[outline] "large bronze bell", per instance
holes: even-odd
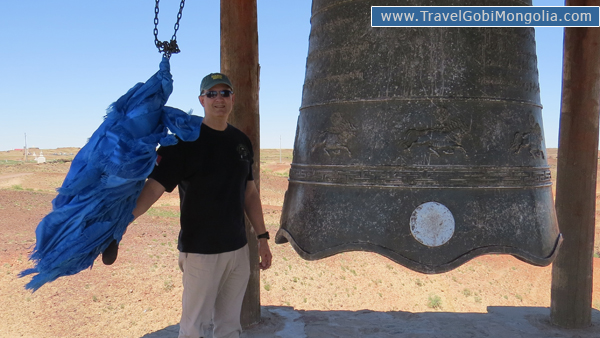
[[[561,241],[555,213],[542,126],[534,28],[371,28],[370,23],[370,0],[314,0],[305,80],[289,181],[276,243],[290,242],[302,258],[315,260],[346,251],[357,250],[377,252],[411,269],[426,273],[446,272],[479,255],[490,253],[511,254],[531,264],[546,265],[552,262]],[[377,5],[529,5],[532,1],[406,1],[377,1]]]

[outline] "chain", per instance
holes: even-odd
[[[179,28],[179,22],[182,16],[182,12],[185,4],[185,0],[181,0],[179,11],[177,15],[177,20],[174,26],[174,33],[170,41],[159,41],[158,36],[158,27],[159,21],[158,17],[159,11],[159,0],[155,0],[155,7],[154,30],[155,44],[158,49],[159,53],[164,53],[164,57],[170,58],[171,54],[175,54],[180,52],[179,48],[176,41],[176,35]]]

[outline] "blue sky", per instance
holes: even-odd
[[[0,39],[4,47],[0,62],[1,79],[0,87],[0,151],[24,147],[24,133],[29,147],[51,148],[72,146],[81,147],[101,123],[107,107],[136,83],[144,81],[157,71],[161,56],[154,45],[154,0],[107,0],[99,1],[57,0],[53,1],[31,0],[27,1],[4,1],[0,13]],[[280,148],[292,148],[301,99],[308,47],[311,0],[284,1],[258,0],[259,60],[261,68],[260,93],[261,148]],[[177,37],[182,52],[171,57],[171,70],[174,80],[174,90],[167,104],[203,116],[203,111],[197,99],[199,82],[206,73],[219,71],[220,45],[220,26],[219,1],[193,1],[187,0]],[[563,28],[536,28],[537,51],[546,145],[550,149],[558,146],[558,136],[562,67]],[[170,40],[179,4],[177,0],[162,0],[160,9],[159,40]],[[534,5],[554,6],[563,5],[563,0],[534,1]]]

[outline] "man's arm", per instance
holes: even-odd
[[[136,202],[136,206],[132,212],[134,220],[144,213],[161,197],[165,190],[163,186],[155,180],[150,178],[146,182]],[[113,240],[106,249],[102,252],[102,260],[105,265],[112,265],[117,258],[118,252],[118,244],[116,240]]]
[[[134,220],[143,214],[160,198],[165,191],[165,187],[163,186],[157,181],[151,178],[149,178],[146,182],[137,200],[136,206],[133,211]]]
[[[245,203],[244,208],[247,216],[251,223],[256,235],[265,233],[266,231],[260,198],[259,194],[254,181],[247,181],[245,196]],[[259,254],[261,259],[260,264],[260,268],[263,270],[268,269],[271,265],[272,256],[269,247],[267,239],[263,238],[258,240],[259,244]]]

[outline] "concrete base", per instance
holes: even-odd
[[[263,306],[262,311],[262,322],[244,331],[240,337],[245,338],[348,338],[352,337],[375,338],[401,337],[406,338],[455,338],[482,337],[505,338],[545,338],[549,337],[562,338],[600,338],[600,311],[592,310],[592,327],[572,330],[556,328],[549,323],[550,309],[538,307],[488,307],[488,313],[458,313],[436,312],[413,313],[400,311],[392,312],[377,312],[368,310],[358,311],[297,311],[290,307]],[[144,338],[177,338],[179,326],[175,325],[144,336]]]

